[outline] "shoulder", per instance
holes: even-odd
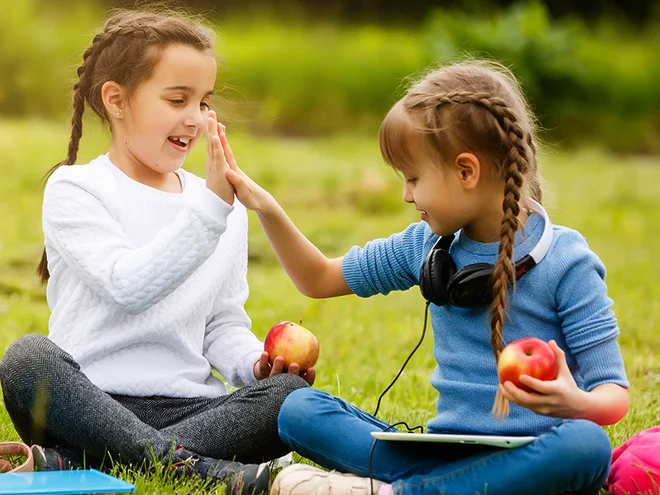
[[[109,163],[105,155],[101,155],[87,164],[81,165],[67,165],[58,167],[49,177],[46,184],[46,190],[71,185],[87,190],[91,189],[100,184],[107,184],[114,182],[113,177],[112,170],[108,168]]]
[[[411,224],[403,231],[399,234],[394,235],[399,235],[406,241],[414,246],[416,250],[429,251],[431,248],[439,238],[438,234],[433,233],[427,222],[416,222]]]
[[[596,253],[592,250],[584,236],[578,231],[567,227],[554,225],[553,228],[553,239],[552,244],[547,256],[551,280],[559,281],[563,277],[569,272],[589,270],[595,270],[603,279],[605,275],[605,268],[602,262]]]
[[[585,254],[591,253],[595,255],[591,249],[585,237],[579,231],[563,226],[553,225],[553,239],[550,250],[551,258],[556,258],[581,256]]]

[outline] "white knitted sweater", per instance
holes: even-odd
[[[227,393],[223,382],[211,374],[211,366],[219,371],[230,384],[238,386],[256,381],[252,369],[264,346],[250,331],[251,323],[243,307],[247,297],[247,215],[245,207],[237,202],[231,207],[206,188],[204,180],[183,170],[178,171],[184,188],[181,194],[163,192],[132,180],[111,163],[106,154],[85,165],[60,167],[48,180],[43,202],[43,225],[50,277],[47,288],[47,301],[52,312],[49,323],[49,337],[76,360],[92,382],[108,393],[139,396],[214,397]]]

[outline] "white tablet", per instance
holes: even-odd
[[[466,444],[485,445],[506,448],[513,448],[522,446],[536,440],[536,436],[507,436],[485,435],[449,434],[419,433],[395,432],[371,432],[372,436],[379,440],[394,441],[423,442],[457,443]]]

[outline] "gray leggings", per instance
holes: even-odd
[[[230,394],[212,399],[203,398],[141,397],[110,395],[100,390],[82,372],[72,357],[43,335],[31,334],[18,339],[8,348],[0,365],[0,378],[6,407],[18,433],[27,444],[37,443],[47,447],[62,446],[79,453],[85,452],[88,461],[97,462],[107,453],[120,462],[138,464],[145,460],[166,459],[172,447],[181,445],[192,452],[205,456],[248,463],[263,462],[283,455],[291,450],[279,438],[277,424],[278,413],[285,398],[294,390],[308,385],[303,379],[295,375],[281,374],[244,387]]]

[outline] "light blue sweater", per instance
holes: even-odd
[[[581,234],[565,227],[553,226],[553,240],[550,250],[541,262],[517,282],[515,291],[510,291],[503,334],[506,343],[531,335],[544,340],[554,339],[566,353],[568,364],[579,387],[588,391],[603,383],[613,383],[629,387],[617,341],[619,331],[605,283],[605,268],[597,256],[592,252]],[[561,419],[538,415],[512,403],[509,418],[499,420],[490,415],[496,391],[497,377],[495,361],[490,342],[489,308],[470,309],[430,304],[434,341],[434,355],[437,365],[431,377],[431,383],[438,391],[437,416],[428,423],[429,432],[456,432],[494,434],[534,435],[560,423]],[[419,283],[419,275],[423,261],[437,239],[425,222],[412,224],[401,233],[367,243],[363,249],[355,246],[343,258],[343,276],[353,292],[362,297],[388,293],[393,290],[406,290]],[[468,264],[483,262],[496,263],[498,243],[478,243],[459,231],[450,249],[458,269]],[[524,230],[517,233],[514,250],[515,261],[529,253],[541,237],[545,221],[539,214],[532,214],[527,221]],[[425,303],[420,293],[419,306],[421,313]]]

